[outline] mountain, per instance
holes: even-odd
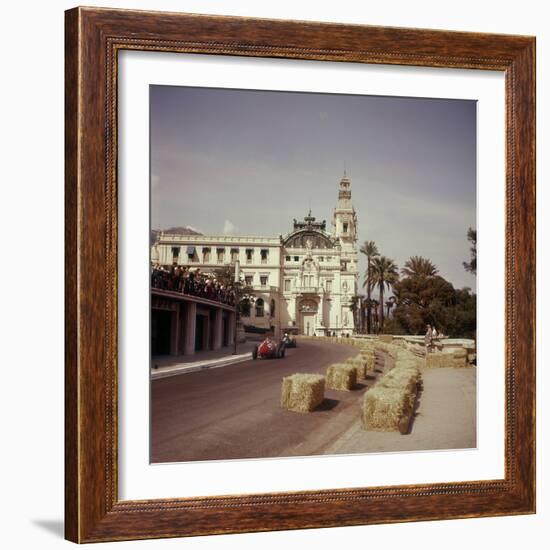
[[[202,233],[195,228],[188,226],[177,226],[179,227],[174,227],[162,230],[156,229],[151,230],[150,235],[150,245],[154,244],[158,234],[162,233],[169,234],[192,235],[202,235]]]

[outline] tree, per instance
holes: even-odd
[[[359,316],[361,308],[361,300],[360,296],[356,295],[351,298],[349,309],[352,313],[354,321],[354,326],[358,329],[360,324],[359,320]]]
[[[379,320],[378,316],[379,308],[379,302],[375,299],[371,299],[370,302],[371,303],[372,321],[373,332],[379,332]]]
[[[372,262],[374,258],[380,256],[376,245],[374,241],[365,241],[359,251],[367,257],[367,269],[365,273],[364,287],[366,288],[367,294],[367,333],[371,333],[372,325],[371,313],[372,309],[371,298],[371,292],[373,287],[372,274]]]
[[[452,284],[440,276],[429,277],[411,276],[402,279],[394,284],[393,291],[397,301],[392,320],[392,328],[398,333],[421,334],[428,323],[436,327],[438,331],[454,337],[463,337],[474,338],[476,330],[476,296],[467,288],[456,290]]]
[[[463,262],[463,266],[465,270],[476,276],[477,270],[477,230],[469,227],[467,234],[467,240],[471,243],[470,252],[470,262]]]
[[[386,306],[386,319],[390,318],[391,311],[393,307],[394,307],[396,303],[396,299],[395,296],[390,296],[386,302],[385,304]]]
[[[432,277],[437,275],[438,271],[437,267],[428,259],[424,258],[420,256],[413,256],[405,262],[404,266],[401,270],[402,274],[408,277],[412,276],[427,277]]]
[[[241,283],[239,293],[239,316],[249,317],[252,306],[256,299],[253,288],[252,286],[248,285],[244,282],[242,272],[240,278]],[[234,285],[235,268],[230,265],[225,265],[222,267],[216,268],[213,273],[218,282],[227,288],[232,288]]]
[[[379,331],[383,331],[384,321],[384,292],[385,288],[390,289],[398,280],[398,268],[394,261],[384,256],[374,257],[372,262],[371,271],[373,286],[377,286],[379,291]]]

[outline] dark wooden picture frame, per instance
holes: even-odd
[[[76,542],[89,542],[367,524],[534,513],[535,505],[535,41],[533,37],[332,24],[88,8],[76,8],[66,12],[66,184],[66,349],[65,364],[66,502],[65,506],[66,538]],[[506,229],[505,478],[469,482],[212,497],[183,498],[171,500],[119,501],[117,486],[117,53],[129,49],[201,54],[215,54],[503,71],[505,75],[506,115]]]

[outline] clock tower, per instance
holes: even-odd
[[[345,172],[339,184],[338,199],[333,216],[333,233],[340,241],[343,249],[356,249],[357,235],[357,217],[351,199],[351,183]]]

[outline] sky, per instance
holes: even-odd
[[[338,194],[338,184],[345,170],[351,181],[352,199],[358,217],[358,245],[367,240],[375,241],[381,254],[391,258],[401,267],[409,257],[417,255],[428,258],[438,267],[440,274],[459,288],[467,286],[475,289],[475,277],[465,271],[461,262],[469,260],[468,227],[476,227],[476,101],[220,89],[170,86],[150,86],[151,154],[151,222],[153,230],[188,225],[205,234],[223,234],[277,236],[291,231],[293,218],[302,219],[310,210],[318,220],[326,219],[329,228]],[[364,274],[366,259],[360,254],[359,270]]]

